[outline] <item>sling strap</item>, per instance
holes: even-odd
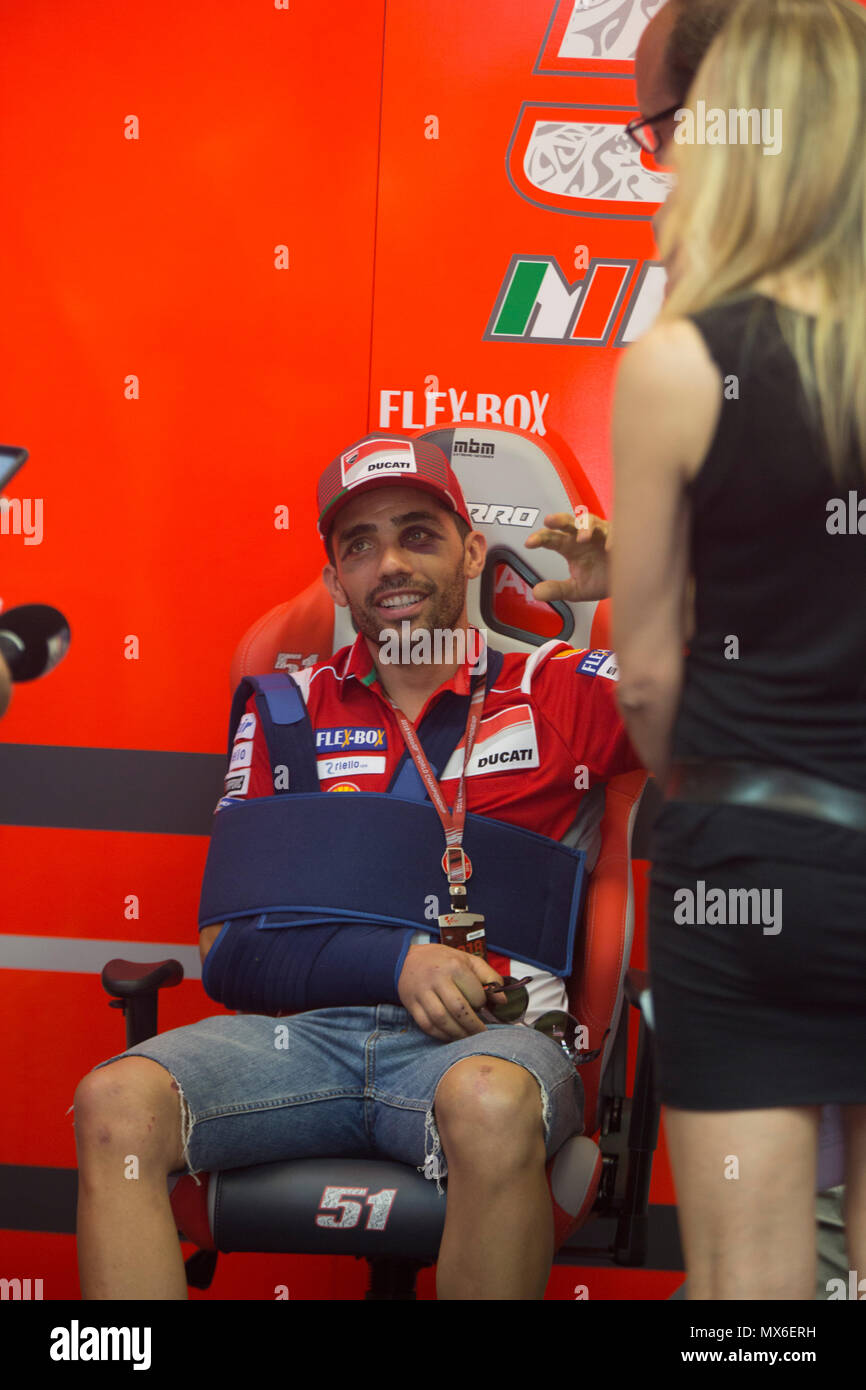
[[[322,794],[318,776],[314,733],[300,689],[286,673],[244,678],[234,697],[229,732],[229,748],[249,698],[253,693],[273,768],[286,768],[287,778],[277,778],[276,796],[224,802],[214,824],[203,883],[198,926],[257,916],[259,929],[364,922],[437,934],[437,891],[442,889],[442,829],[411,756],[405,748],[386,793]],[[585,854],[531,831],[469,812],[466,818],[466,847],[471,856],[473,909],[486,916],[489,948],[561,976],[570,975],[586,877]],[[437,779],[465,732],[468,697],[445,690],[416,732]],[[504,654],[487,649],[486,690],[490,689],[501,672]]]

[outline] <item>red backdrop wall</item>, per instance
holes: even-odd
[[[67,612],[74,634],[69,656],[51,677],[17,692],[2,727],[1,757],[23,747],[82,750],[80,798],[88,805],[88,755],[104,748],[218,755],[224,748],[233,646],[256,616],[309,583],[324,561],[315,530],[315,477],[332,455],[369,429],[501,418],[545,436],[570,461],[579,460],[606,508],[610,502],[609,414],[618,353],[651,311],[659,284],[650,222],[666,187],[620,133],[636,109],[632,61],[636,38],[658,0],[620,0],[616,31],[601,54],[571,0],[410,0],[276,6],[239,0],[150,0],[136,7],[81,0],[72,7],[20,7],[5,15],[0,67],[0,155],[7,192],[0,241],[5,320],[0,379],[0,435],[31,452],[8,496],[43,500],[43,540],[0,534],[0,594],[4,603],[53,602]],[[5,954],[0,976],[2,1165],[64,1169],[76,1166],[70,1107],[76,1083],[94,1064],[123,1048],[122,1028],[92,969],[55,967],[59,939],[193,946],[206,836],[20,825],[10,813],[0,839]],[[222,1261],[208,1298],[267,1298],[284,1282],[294,1298],[357,1298],[365,1275],[354,1261],[234,1255]],[[43,1277],[46,1298],[78,1297],[73,1235],[5,1230],[0,1274]],[[596,1298],[666,1298],[681,1275],[555,1269],[547,1297],[567,1299],[578,1281]],[[195,979],[164,995],[159,1026],[174,1028],[216,1011]],[[651,1201],[674,1200],[663,1148],[656,1162]],[[26,968],[14,968],[11,944],[32,938]]]

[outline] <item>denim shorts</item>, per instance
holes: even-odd
[[[514,1062],[532,1073],[540,1088],[547,1157],[583,1128],[583,1085],[573,1065],[558,1045],[534,1029],[522,1025],[490,1024],[483,1033],[445,1044],[424,1033],[401,1006],[327,1008],[281,1018],[250,1014],[220,1015],[157,1035],[103,1062],[94,1070],[126,1057],[144,1057],[164,1065],[180,1089],[183,1153],[189,1174],[297,1158],[346,1156],[387,1158],[414,1165],[442,1191],[439,1180],[448,1174],[432,1109],[437,1085],[449,1068],[464,1058],[486,1055]]]

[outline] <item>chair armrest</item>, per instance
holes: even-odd
[[[113,959],[103,968],[101,979],[104,988],[109,995],[117,998],[132,999],[155,993],[159,988],[176,986],[182,981],[184,973],[182,964],[173,958],[153,963],[136,963],[121,959]]]
[[[102,972],[101,978],[104,989],[113,997],[109,1002],[109,1007],[123,1009],[126,1025],[126,1045],[129,1049],[157,1033],[158,992],[161,988],[177,986],[182,980],[184,974],[182,964],[173,958],[152,963],[129,962],[121,959],[113,959],[107,963]]]

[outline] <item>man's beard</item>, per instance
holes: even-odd
[[[417,586],[404,580],[376,592],[368,606],[360,608],[350,602],[349,609],[354,630],[380,646],[390,639],[387,634],[402,633],[402,623],[410,623],[412,632],[419,630],[436,631],[453,631],[462,613],[466,597],[466,583],[461,564],[443,586],[436,587],[427,601],[427,612],[410,618],[401,618],[398,611],[390,618],[381,619],[373,610],[373,599],[380,600],[388,594],[415,588],[426,595],[430,594],[429,581]]]

